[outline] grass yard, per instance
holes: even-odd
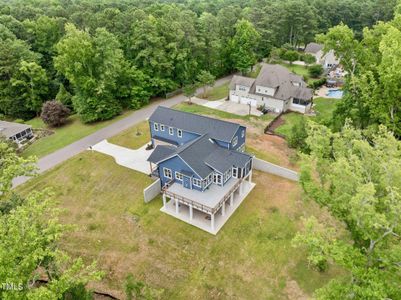
[[[148,121],[144,121],[134,126],[129,128],[124,131],[113,137],[108,139],[108,142],[132,149],[137,149],[141,147],[146,143],[150,142],[150,132],[149,125]]]
[[[276,133],[286,136],[288,136],[294,124],[298,123],[300,119],[305,118],[309,118],[321,124],[326,124],[331,120],[332,114],[334,110],[339,99],[325,98],[320,97],[313,100],[315,104],[314,108],[316,112],[316,116],[305,116],[301,114],[293,112],[287,113],[282,116],[283,121],[284,119],[284,124],[275,129]]]
[[[199,95],[198,93],[197,97],[211,101],[221,100],[222,99],[228,97],[229,91],[229,82],[219,86],[215,86],[211,88],[208,88],[206,92],[206,97],[204,97],[203,92],[203,90]]]
[[[296,64],[291,65],[287,63],[283,63],[282,61],[281,65],[286,67],[287,68],[292,72],[301,76],[309,76],[308,68],[306,66],[298,65],[294,65]]]
[[[322,221],[330,221],[328,215],[312,202],[303,202],[300,198],[301,193],[297,184],[278,177],[258,172],[254,173],[255,188],[222,229],[216,237],[158,211],[162,205],[160,196],[147,205],[143,203],[142,189],[151,182],[149,177],[118,165],[110,157],[94,152],[86,151],[21,186],[18,191],[25,193],[50,187],[63,210],[61,222],[76,225],[76,231],[69,233],[63,238],[62,247],[73,256],[82,256],[86,262],[97,260],[99,268],[107,274],[101,282],[90,284],[97,290],[108,292],[118,297],[124,297],[123,282],[128,273],[132,273],[135,278],[160,291],[160,299],[305,299],[310,297],[313,291],[341,271],[331,267],[328,272],[322,273],[307,268],[306,255],[303,249],[296,249],[291,246],[291,240],[301,226],[300,217],[314,215]]]
[[[35,118],[25,123],[31,125],[35,128],[43,128],[53,130],[53,134],[40,139],[36,141],[25,150],[22,154],[25,157],[34,155],[40,158],[66,146],[86,136],[87,136],[104,127],[127,116],[132,111],[127,111],[122,114],[110,120],[88,124],[82,123],[77,115],[70,116],[67,123],[63,126],[56,128],[48,128],[40,118]]]

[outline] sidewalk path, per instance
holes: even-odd
[[[42,173],[51,168],[65,161],[74,156],[105,139],[109,138],[147,119],[153,112],[158,105],[162,105],[167,107],[171,107],[188,99],[182,94],[180,94],[168,99],[160,99],[152,100],[150,104],[134,112],[125,118],[115,122],[99,130],[94,133],[83,138],[40,159],[37,164],[38,168],[38,173]],[[14,179],[13,182],[13,188],[25,182],[31,178],[29,177],[22,176]],[[215,86],[220,86],[231,80],[232,75],[230,75],[217,80]],[[197,92],[198,93],[202,92],[202,88],[199,88]]]

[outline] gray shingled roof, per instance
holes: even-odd
[[[222,148],[213,142],[210,138],[210,136],[205,134],[189,143],[177,148],[166,146],[157,146],[154,151],[148,159],[149,162],[158,163],[170,157],[177,155],[196,173],[203,178],[207,177],[211,172],[215,169],[223,173],[233,166],[244,167],[246,163],[251,157],[250,155],[236,151]],[[174,153],[169,151],[175,149]]]
[[[7,138],[8,138],[12,137],[21,132],[32,127],[32,126],[24,124],[17,123],[4,121],[0,121],[0,135],[4,136]]]
[[[248,87],[251,87],[255,81],[255,80],[256,79],[247,77],[235,75],[231,79],[229,87],[231,90],[235,89],[236,85],[240,85]]]
[[[201,135],[208,134],[214,139],[229,142],[231,141],[234,135],[240,126],[239,124],[216,119],[191,113],[176,110],[161,106],[158,106],[149,119],[150,121],[191,132]]]
[[[323,49],[324,46],[321,44],[316,43],[312,42],[308,44],[307,45],[305,49],[305,53],[311,53],[315,54],[319,51]]]
[[[306,87],[307,84],[304,81],[302,77],[291,72],[285,67],[280,65],[267,64],[263,64],[259,74],[254,84],[251,88],[250,93],[261,95],[263,96],[265,94],[260,94],[256,92],[256,86],[259,85],[261,86],[275,88],[276,91],[273,97],[277,99],[286,100],[292,97],[308,100],[312,98],[313,94],[312,90]],[[294,86],[292,83],[295,82],[300,83],[300,87]]]
[[[169,156],[174,155],[177,149],[177,148],[173,146],[163,145],[158,145],[154,150],[150,156],[148,157],[147,161],[151,162],[156,164],[157,163],[162,160],[163,160]]]

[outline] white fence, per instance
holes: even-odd
[[[254,157],[253,162],[253,169],[261,171],[267,173],[273,174],[290,180],[297,181],[299,180],[299,176],[298,173],[294,171],[268,162]]]
[[[160,179],[158,179],[150,185],[146,188],[145,188],[143,192],[144,196],[144,200],[146,204],[147,203],[149,202],[159,195],[161,191],[161,186]]]

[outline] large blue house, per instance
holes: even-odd
[[[166,210],[166,195],[175,201],[176,213],[178,217],[179,205],[184,204],[190,208],[189,218],[191,223],[193,216],[192,208],[195,208],[210,215],[212,220],[212,232],[214,232],[214,215],[220,209],[225,210],[225,203],[231,196],[231,205],[233,201],[233,196],[235,192],[243,188],[243,179],[248,178],[251,182],[252,166],[252,156],[244,152],[246,136],[246,129],[243,125],[159,106],[149,118],[149,123],[151,135],[151,140],[154,150],[148,159],[151,167],[152,175],[159,177],[163,193],[164,206]]]

